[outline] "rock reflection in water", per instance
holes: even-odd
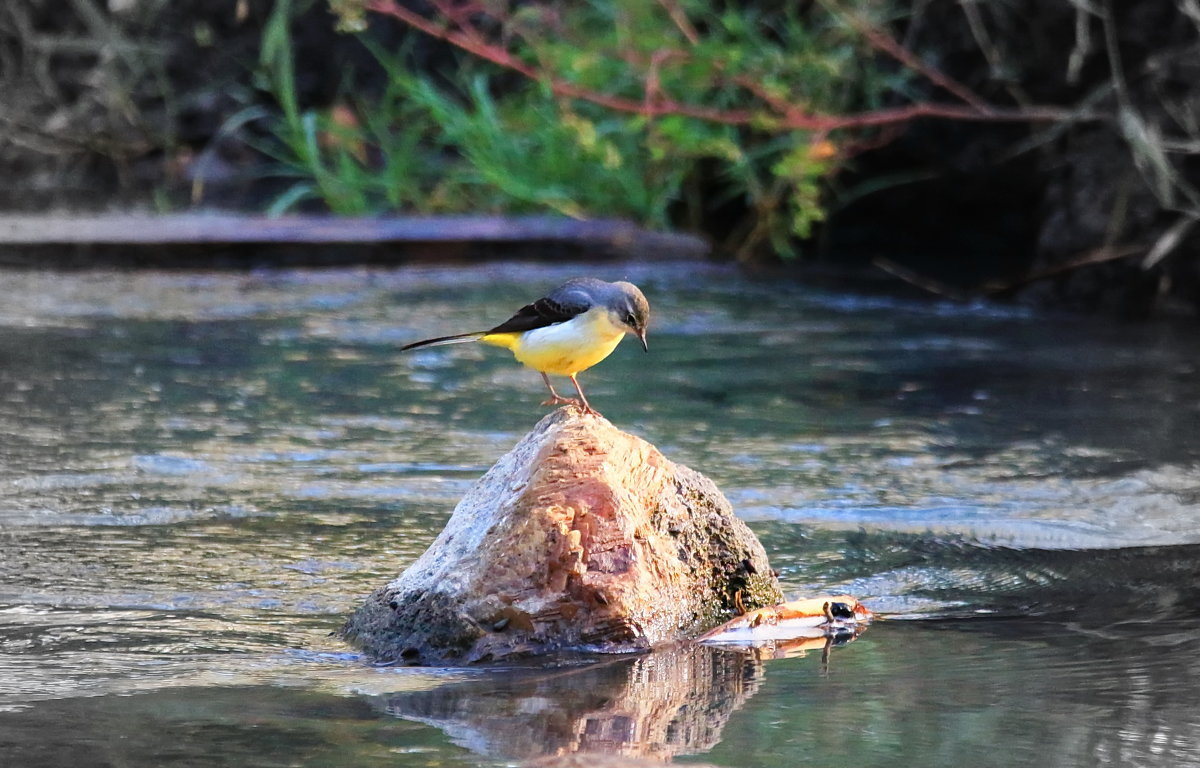
[[[385,697],[384,707],[389,714],[439,727],[457,744],[493,758],[520,760],[588,754],[618,755],[666,762],[678,755],[706,752],[718,743],[727,720],[758,691],[764,679],[763,657],[827,649],[825,639],[778,643],[767,650],[687,645],[580,667],[563,667],[544,671],[510,670],[488,678],[429,691],[404,692]]]

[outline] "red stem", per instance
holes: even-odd
[[[907,52],[901,62],[913,68],[968,103],[962,105],[921,102],[904,106],[844,115],[809,114],[793,107],[779,111],[733,110],[706,107],[663,98],[636,100],[589,89],[560,79],[521,60],[502,47],[489,43],[477,29],[468,25],[462,14],[439,0],[432,3],[438,12],[458,23],[457,29],[427,18],[390,0],[369,0],[366,9],[391,16],[424,33],[447,42],[482,59],[545,84],[558,96],[584,100],[616,111],[652,117],[679,115],[727,125],[752,125],[767,122],[784,128],[825,133],[836,130],[888,126],[925,118],[971,121],[1023,122],[1049,122],[1083,118],[1080,114],[1054,107],[1000,108],[988,105],[958,84],[925,67]],[[903,50],[898,44],[893,47],[882,37],[871,41],[893,55]]]
[[[921,75],[982,113],[988,114],[994,111],[993,107],[963,84],[922,61],[885,31],[872,25],[851,12],[843,12],[851,25],[874,47],[892,57],[909,69]]]

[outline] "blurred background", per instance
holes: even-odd
[[[544,213],[579,218],[620,217],[648,227],[703,234],[721,259],[839,273],[881,272],[942,296],[997,296],[1131,317],[1197,311],[1197,180],[1200,13],[1191,0],[1085,1],[896,0],[730,3],[684,0],[580,4],[286,0],[8,0],[0,12],[0,209],[11,212],[223,209],[259,213]]]

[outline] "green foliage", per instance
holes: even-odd
[[[786,255],[823,218],[823,181],[837,169],[838,150],[828,137],[784,128],[781,116],[793,110],[806,114],[833,114],[876,102],[889,84],[872,71],[860,37],[834,14],[814,11],[802,15],[788,2],[782,10],[718,6],[705,0],[654,3],[641,0],[599,0],[566,6],[490,3],[505,51],[543,76],[527,79],[468,58],[448,77],[417,71],[406,51],[384,51],[365,33],[359,35],[387,76],[387,88],[368,99],[350,94],[334,109],[303,111],[297,103],[288,32],[292,0],[279,0],[263,39],[262,66],[280,107],[272,151],[296,184],[272,206],[276,212],[315,198],[337,213],[494,211],[512,213],[550,211],[573,217],[621,216],[661,229],[680,219],[697,223],[721,205],[747,212],[745,220],[732,228],[730,248],[745,257],[767,248]],[[334,0],[345,25],[359,22],[362,6],[354,0]],[[600,98],[567,97],[572,90]],[[639,109],[639,104],[682,108]]]
[[[667,206],[679,182],[680,171],[661,160],[655,160],[642,148],[639,134],[627,130],[627,121],[582,104],[578,112],[539,97],[534,88],[499,100],[491,94],[487,78],[476,75],[461,92],[446,92],[420,77],[406,78],[406,95],[429,115],[437,127],[444,154],[456,156],[461,162],[451,164],[443,198],[454,207],[522,212],[550,210],[569,216],[609,215],[633,217],[659,227],[667,225]]]
[[[297,97],[289,29],[292,11],[291,0],[277,0],[272,17],[265,30],[260,62],[271,91],[275,94],[281,112],[272,129],[276,141],[262,147],[279,161],[278,175],[297,178],[296,182],[273,203],[269,211],[278,215],[307,200],[320,200],[338,215],[367,215],[386,210],[421,210],[428,194],[427,181],[435,176],[434,158],[425,146],[435,131],[426,111],[411,103],[401,82],[392,82],[374,101],[322,111],[300,109]]]

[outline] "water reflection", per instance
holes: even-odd
[[[1056,623],[998,621],[944,622],[917,626],[910,623],[881,623],[839,657],[832,674],[816,680],[799,665],[772,665],[751,709],[760,708],[744,729],[731,723],[722,742],[709,756],[714,762],[736,764],[738,755],[754,755],[753,764],[767,765],[786,756],[790,764],[823,766],[831,753],[857,765],[1046,765],[1131,764],[1161,766],[1194,764],[1200,735],[1196,619],[1160,628],[1175,638],[1168,646],[1158,646],[1153,624],[1142,624],[1143,634],[1105,639]],[[1181,629],[1192,637],[1183,642]]]
[[[615,754],[667,762],[678,755],[708,751],[719,741],[727,720],[760,688],[763,674],[762,662],[753,654],[691,645],[638,656],[545,671],[500,671],[486,678],[430,691],[407,692],[383,697],[382,706],[388,714],[433,725],[445,731],[455,743],[489,757],[512,760],[573,754]]]
[[[1200,757],[1200,624],[1195,619],[1141,626],[1141,631],[1109,636],[1054,622],[995,620],[881,623],[822,665],[820,652],[774,661],[715,647],[675,650],[575,667],[462,674],[404,669],[368,670],[359,665],[306,662],[293,668],[261,658],[257,679],[219,666],[183,685],[165,678],[133,695],[50,698],[38,705],[0,712],[0,755],[25,768],[67,765],[264,764],[349,766],[408,765],[638,766],[674,762],[736,766],[823,765],[1021,766],[1062,765],[1135,765],[1161,767],[1196,764]]]
[[[1108,325],[1021,310],[865,297],[745,279],[720,267],[494,266],[483,269],[281,271],[246,274],[3,272],[0,331],[0,763],[18,765],[248,764],[267,751],[294,765],[493,764],[594,755],[601,744],[623,760],[650,761],[691,754],[720,765],[1036,765],[1196,764],[1200,556],[1199,339],[1190,328]],[[402,342],[509,316],[534,286],[550,287],[579,272],[640,283],[655,306],[651,356],[624,347],[590,373],[589,396],[610,419],[713,478],[763,539],[787,589],[798,594],[850,591],[875,609],[925,622],[882,621],[823,665],[815,648],[801,658],[739,657],[729,650],[677,651],[566,669],[483,675],[368,670],[327,635],[368,591],[390,579],[426,547],[468,486],[540,417],[541,381],[498,352],[465,347],[401,356]],[[88,748],[117,735],[125,746],[104,758]]]
[[[819,645],[784,662],[785,654],[692,647],[566,670],[505,672],[439,689],[381,696],[380,705],[387,714],[439,727],[454,743],[491,758],[540,765],[584,765],[567,757],[613,755],[668,762],[679,756],[706,754],[719,765],[827,765],[830,754],[855,765],[1043,765],[1046,753],[1055,755],[1055,765],[1188,765],[1200,758],[1198,620],[1144,616],[1118,631],[1096,632],[1079,623],[989,620],[886,624],[875,628],[852,648],[823,653]]]

